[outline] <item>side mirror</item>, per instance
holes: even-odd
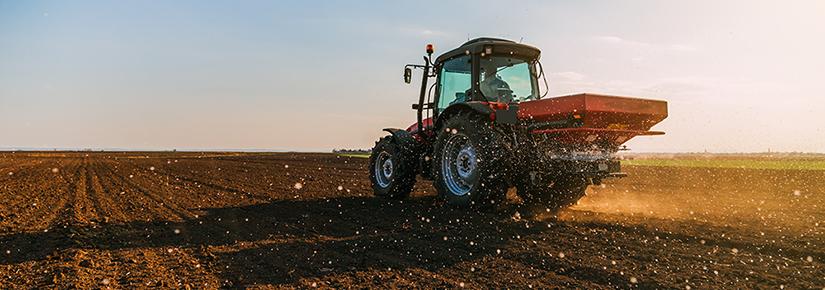
[[[410,68],[405,68],[404,71],[404,81],[406,84],[410,84],[411,83],[412,73],[412,69]]]

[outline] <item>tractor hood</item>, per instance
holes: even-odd
[[[660,135],[664,132],[650,131],[650,128],[667,117],[667,105],[665,101],[625,97],[591,94],[578,94],[519,103],[518,117],[528,128],[534,134],[549,134],[555,136],[557,140],[573,143],[608,143],[604,145],[620,145],[636,135]]]

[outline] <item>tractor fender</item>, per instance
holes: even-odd
[[[413,136],[407,131],[402,129],[394,128],[385,128],[382,130],[391,134],[394,142],[402,147],[405,151],[416,152],[417,142]]]
[[[486,104],[479,102],[466,102],[464,103],[457,103],[450,106],[440,113],[437,120],[434,128],[441,128],[442,124],[448,119],[452,116],[462,112],[469,112],[479,114],[484,116],[488,116],[494,111],[491,107]]]

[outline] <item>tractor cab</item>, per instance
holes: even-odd
[[[435,69],[438,76],[436,92],[437,108],[442,110],[452,104],[470,101],[477,101],[500,102],[508,103],[534,99],[538,98],[538,85],[537,62],[539,55],[539,50],[525,45],[515,43],[511,41],[488,38],[482,38],[467,42],[460,47],[444,54],[436,59]]]
[[[427,128],[426,124],[453,105],[468,103],[485,103],[510,104],[540,99],[539,80],[541,73],[539,62],[540,49],[508,40],[492,38],[478,38],[467,42],[456,48],[443,54],[431,62],[432,45],[427,46],[428,55],[425,59],[425,65],[406,65],[404,77],[407,83],[411,82],[412,68],[420,68],[426,70],[423,75],[421,93],[418,104],[413,104],[413,109],[419,110],[421,127],[416,124],[410,127],[412,132]],[[435,83],[428,87],[429,77],[435,77]]]

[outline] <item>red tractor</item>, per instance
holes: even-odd
[[[428,44],[423,65],[408,64],[404,69],[404,81],[410,83],[413,69],[423,69],[423,74],[419,101],[411,107],[417,111],[417,121],[406,129],[386,128],[389,135],[381,138],[374,147],[370,159],[370,176],[376,196],[401,199],[409,196],[418,175],[433,181],[439,196],[449,204],[459,206],[494,204],[503,201],[509,188],[516,187],[517,193],[525,203],[553,209],[559,209],[574,203],[583,196],[588,184],[600,184],[604,178],[624,176],[615,154],[623,143],[637,135],[659,135],[664,133],[649,129],[667,117],[667,103],[663,101],[591,94],[582,94],[542,99],[540,80],[546,95],[547,83],[539,61],[540,50],[531,46],[501,39],[477,38],[432,60],[433,46]],[[435,78],[435,82],[428,87],[429,78]]]

